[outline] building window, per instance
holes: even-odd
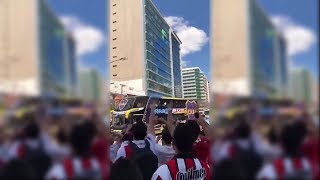
[[[116,15],[118,13],[114,12],[113,15]]]
[[[113,58],[117,58],[117,56],[113,56]]]
[[[113,21],[113,23],[116,23],[118,21]]]
[[[116,5],[117,4],[113,4],[114,8]]]
[[[117,75],[118,74],[113,74],[113,77],[116,77]]]
[[[114,47],[111,49],[116,49],[118,47]]]
[[[117,65],[113,65],[113,67],[117,67]]]
[[[114,38],[111,40],[116,40],[118,38]]]
[[[113,29],[113,32],[118,31],[115,29]]]

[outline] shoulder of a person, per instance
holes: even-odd
[[[168,168],[168,165],[167,165],[170,161],[169,162],[160,166],[156,171],[157,174],[161,175],[165,175],[171,172],[169,170]]]
[[[261,169],[259,173],[258,171],[258,175],[257,179],[265,179],[263,178],[272,179],[276,179],[276,173],[272,164],[271,163],[267,163],[269,164],[265,164]]]
[[[209,138],[205,136],[202,136],[200,137],[201,141],[210,141],[210,139]]]
[[[64,179],[66,177],[64,168],[63,164],[59,163],[58,164],[54,164],[51,168],[52,169],[49,169],[47,176],[48,179]],[[63,161],[64,162],[67,160]]]
[[[146,137],[146,139],[151,140],[155,140],[156,138],[156,136],[152,134],[148,133]]]

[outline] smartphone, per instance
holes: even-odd
[[[168,109],[165,103],[163,104],[158,105],[154,111],[155,116],[158,116],[156,117],[167,119],[168,113]]]

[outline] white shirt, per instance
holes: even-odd
[[[118,150],[119,150],[120,146],[118,143],[115,143],[111,145],[109,149],[110,149],[110,153],[109,151],[110,155],[110,160],[114,163],[116,159]]]
[[[155,153],[158,158],[158,165],[159,167],[164,164],[171,160],[174,156],[176,154],[175,151],[172,146],[163,145],[157,144],[155,144]]]
[[[146,138],[149,142],[151,151],[155,154],[156,154],[155,151],[154,147],[155,145],[155,139],[153,135],[152,134],[148,134]],[[127,158],[126,157],[125,146],[127,145],[121,145],[121,146],[118,151],[117,153],[116,160],[120,158],[121,157]],[[133,140],[135,141],[131,141],[135,144],[140,148],[144,148],[146,146],[145,141],[146,140]]]

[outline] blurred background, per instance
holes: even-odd
[[[314,122],[318,122],[318,108],[319,86],[318,82],[319,78],[318,73],[319,68],[318,63],[318,1],[309,1],[305,3],[301,1],[271,1],[257,0],[225,1],[213,0],[211,4],[212,11],[211,12],[211,56],[212,60],[211,67],[211,76],[213,82],[211,85],[211,99],[213,110],[219,110],[225,106],[236,106],[249,103],[250,99],[265,100],[271,101],[271,106],[286,108],[294,108],[294,111],[301,111],[305,110],[309,112],[313,118]],[[224,10],[226,7],[228,11]],[[243,98],[247,100],[240,100]]]
[[[319,178],[319,166],[317,153],[319,149],[319,71],[318,50],[319,46],[318,35],[319,27],[318,0],[303,1],[295,0],[291,1],[261,0],[211,0],[211,57],[210,116],[212,128],[215,135],[212,144],[212,158],[214,162],[213,166],[217,177],[223,178],[239,178],[242,174],[246,178],[273,179],[294,177],[300,179],[312,179],[305,170],[298,169],[293,163],[293,159],[307,158],[312,165],[315,179]],[[284,160],[286,163],[281,176],[278,172],[278,167],[275,163],[281,164]],[[246,167],[238,163],[246,158]],[[304,175],[298,174],[304,170]]]
[[[18,149],[27,149],[32,146],[31,152],[36,152],[43,144],[45,153],[51,160],[50,165],[44,165],[45,169],[31,169],[31,171],[40,171],[34,175],[43,175],[48,172],[55,162],[60,162],[61,158],[74,158],[76,150],[82,148],[87,149],[97,143],[106,144],[99,159],[104,162],[107,157],[107,125],[101,120],[108,119],[107,107],[108,101],[106,84],[107,80],[106,47],[106,1],[99,2],[51,0],[30,0],[26,1],[14,0],[1,0],[0,5],[0,118],[1,133],[0,138],[1,156],[0,154],[1,175],[7,178],[11,171],[10,167],[17,168],[14,160],[26,161]],[[90,141],[84,141],[88,145],[76,146],[72,140],[72,132],[81,130],[80,124],[93,124],[95,130],[92,137],[89,132]],[[21,171],[22,174],[16,176],[29,176]],[[28,165],[32,165],[33,161],[29,159]],[[30,125],[34,130],[29,130]],[[97,141],[96,137],[102,141]]]

